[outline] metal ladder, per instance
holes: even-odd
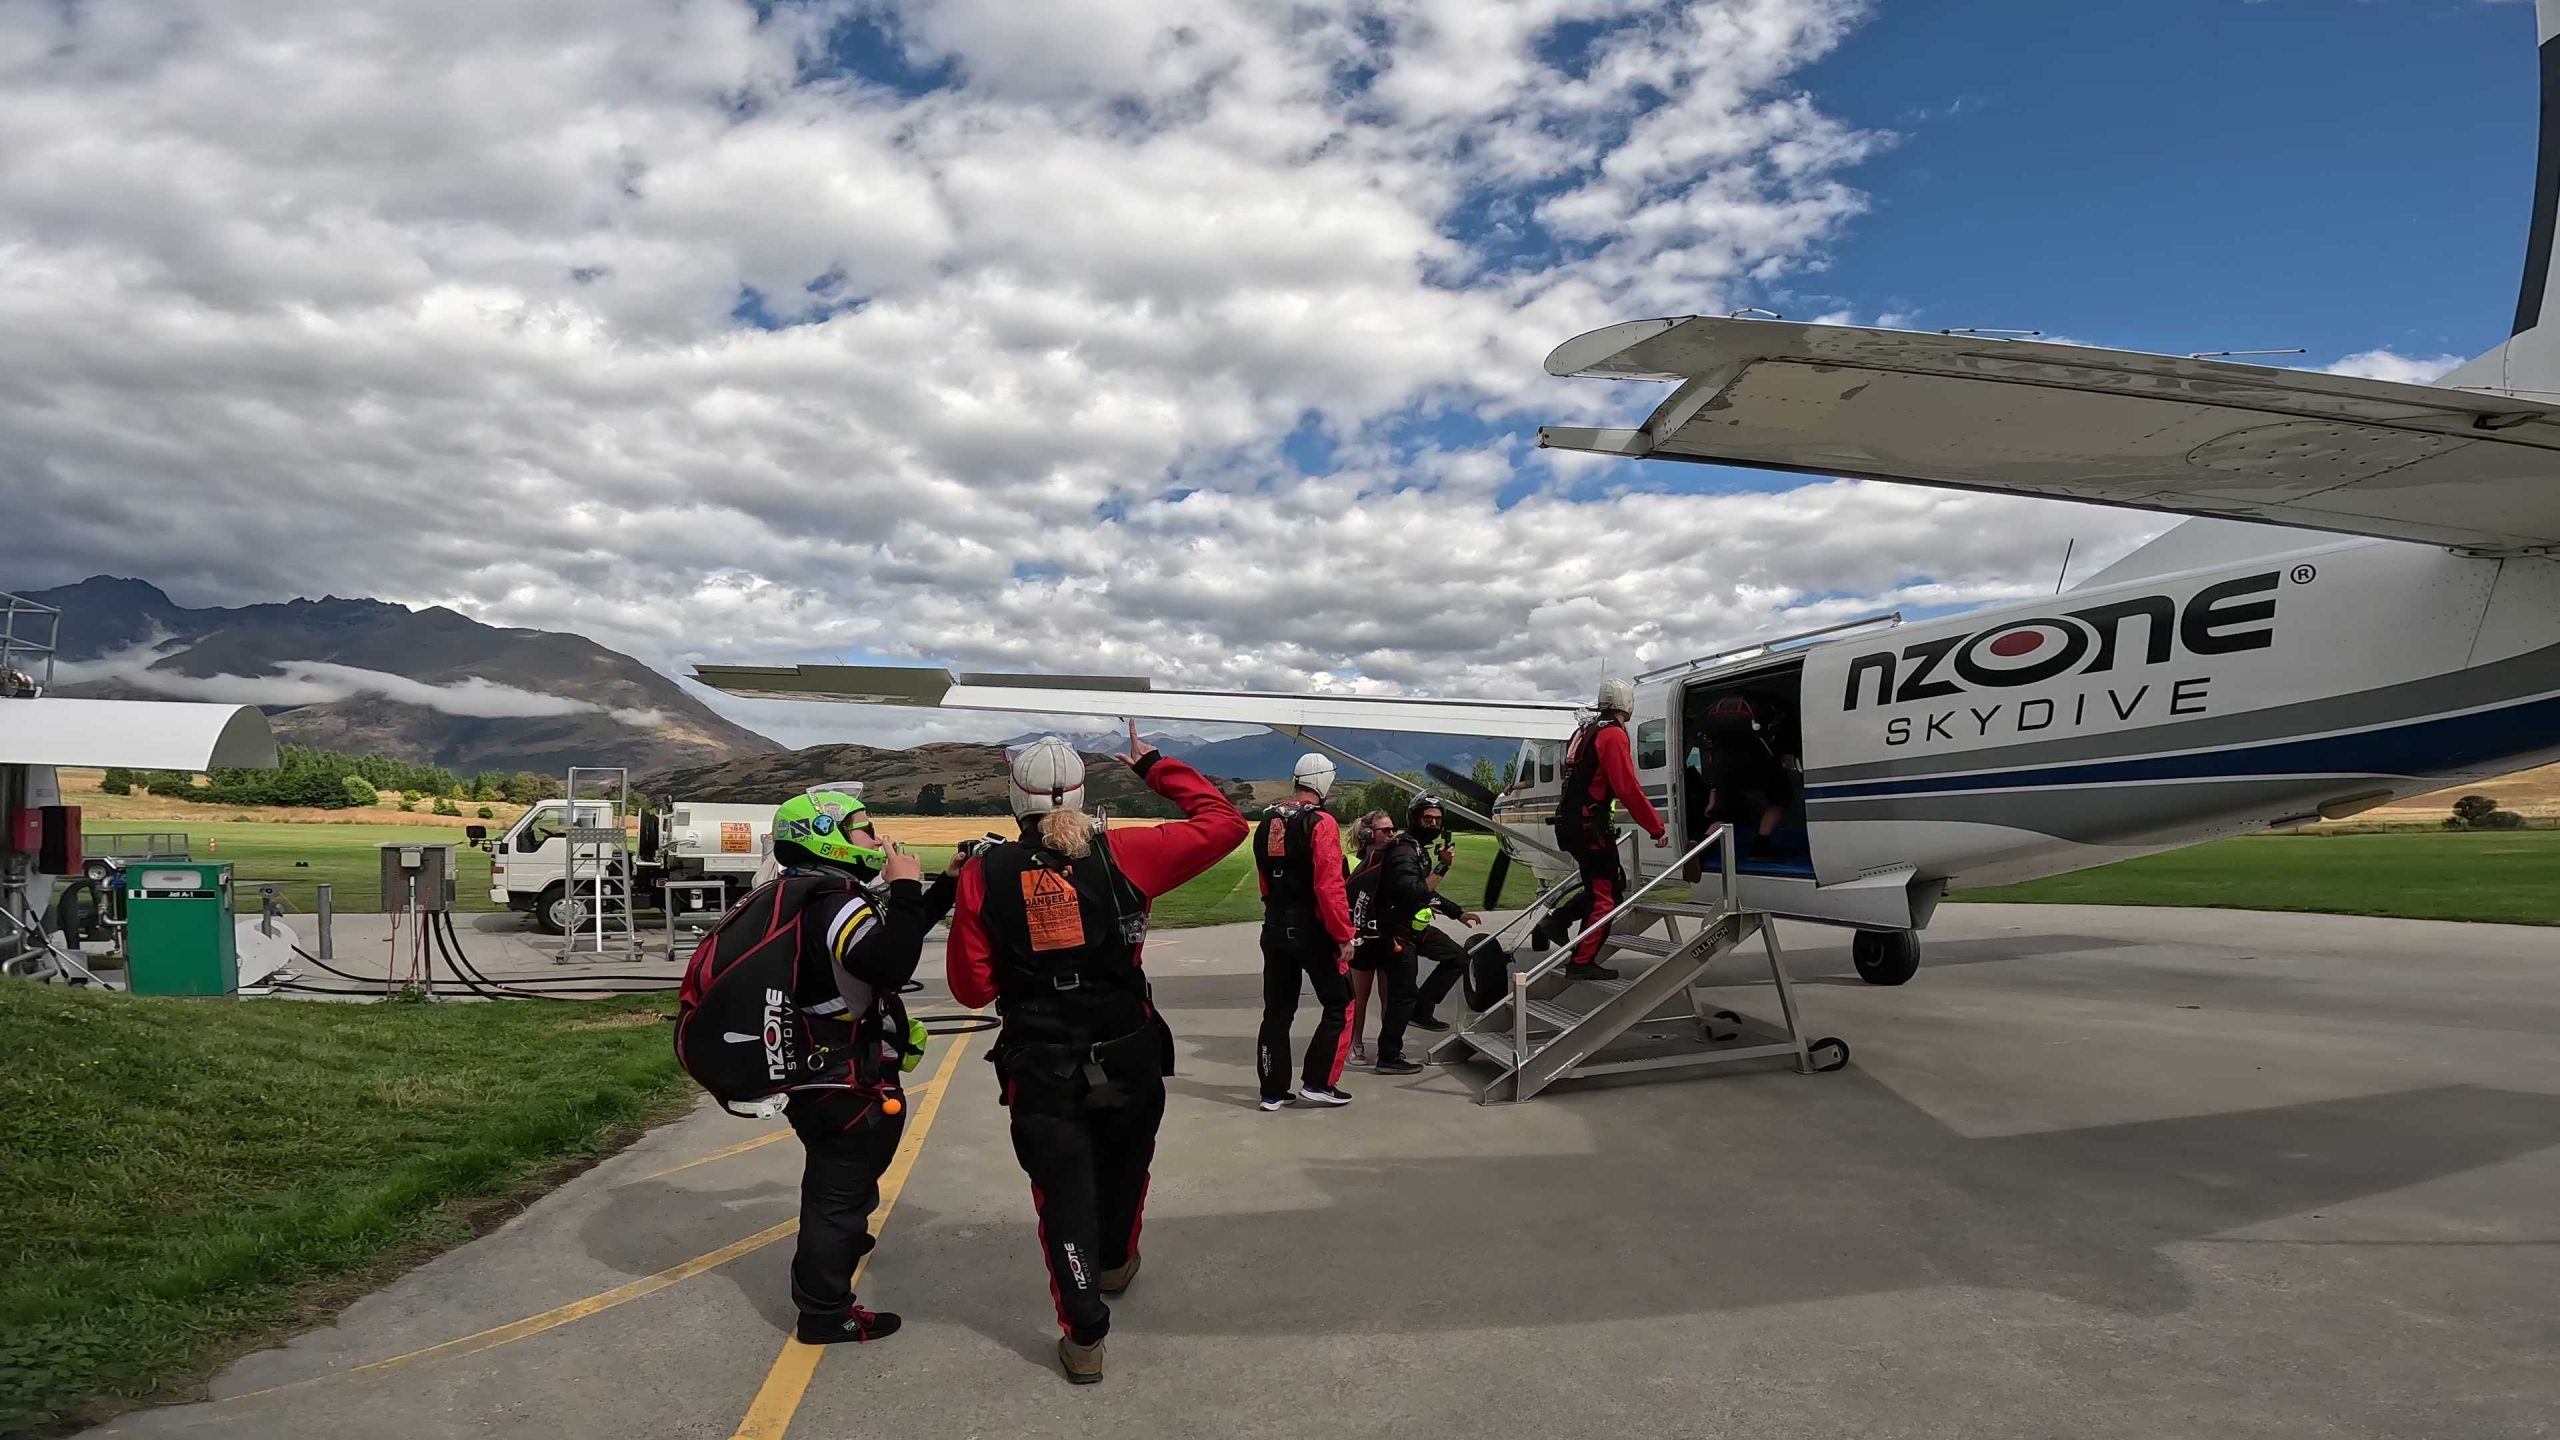
[[[1477,1103],[1529,1100],[1558,1080],[1610,1074],[1690,1069],[1784,1057],[1793,1059],[1800,1073],[1837,1070],[1849,1060],[1847,1043],[1833,1037],[1804,1037],[1784,955],[1768,917],[1735,904],[1735,848],[1730,826],[1721,826],[1533,964],[1513,972],[1508,994],[1433,1047],[1431,1059],[1472,1058],[1490,1062],[1498,1071],[1477,1095]],[[1775,1026],[1711,1006],[1702,978],[1709,965],[1756,934],[1762,941],[1782,1018]],[[1653,891],[1712,845],[1721,849],[1722,897],[1714,903],[1651,898]],[[1612,927],[1598,958],[1642,964],[1642,970],[1610,980],[1575,982],[1558,972],[1585,936],[1603,925]],[[1534,913],[1542,919],[1566,884],[1560,882],[1496,935]],[[1681,1013],[1659,1013],[1685,998]]]
[[[566,846],[563,885],[573,909],[554,958],[556,963],[570,964],[578,952],[637,954],[641,946],[635,913],[635,874],[627,843],[626,818],[631,811],[629,775],[626,767],[572,767],[568,770],[565,791]],[[580,824],[581,804],[603,809],[602,824]],[[582,796],[581,787],[602,793]]]

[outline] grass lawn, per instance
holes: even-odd
[[[1957,893],[1953,900],[2074,904],[2153,905],[2303,911],[2412,918],[2560,925],[2560,830],[2274,835],[2240,838],[1999,889]]]
[[[2318,832],[2247,837],[2003,889],[1959,893],[1958,900],[2201,906],[2560,924],[2560,830],[2453,833],[2424,827],[2377,833]],[[379,909],[377,844],[387,841],[454,841],[457,831],[420,826],[225,821],[188,824],[198,858],[235,860],[240,910],[255,913],[258,880],[281,880],[291,910],[312,910],[315,881],[331,880],[338,908],[354,913]],[[1255,921],[1261,914],[1252,872],[1241,849],[1155,906],[1156,925],[1164,928]],[[1494,850],[1490,837],[1463,834],[1447,892],[1468,906],[1479,906]],[[487,912],[488,855],[457,846],[459,908]],[[1526,866],[1514,866],[1504,899],[1519,905],[1536,892]],[[946,861],[949,846],[915,846],[930,871]]]
[[[645,1124],[675,1114],[692,1091],[671,1057],[666,999],[500,1005],[335,1005],[150,999],[20,983],[0,989],[0,1291],[0,1434],[79,1415],[97,1406],[166,1390],[430,1253],[459,1241],[557,1168],[608,1152]]]
[[[193,860],[233,862],[236,911],[249,915],[259,912],[258,881],[278,881],[290,910],[309,914],[316,906],[316,883],[331,882],[335,908],[353,913],[381,910],[379,844],[391,842],[455,845],[457,908],[470,913],[503,909],[488,900],[490,856],[463,843],[462,831],[449,827],[258,821],[169,821],[88,823],[89,833],[176,831],[189,835]]]

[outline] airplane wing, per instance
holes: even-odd
[[[1285,731],[1308,727],[1520,739],[1564,739],[1575,729],[1578,707],[1571,702],[1466,700],[1165,689],[1144,677],[959,673],[936,667],[814,665],[782,666],[700,665],[693,678],[711,688],[742,696],[931,708],[1255,724]]]
[[[1545,362],[1553,375],[1672,381],[1679,386],[1639,430],[1543,427],[1541,446],[1613,455],[1707,462],[2068,499],[2421,542],[2492,555],[2560,551],[2560,397],[2530,398],[2224,362],[2018,340],[1742,319],[1695,317],[1613,325],[1566,341]]]

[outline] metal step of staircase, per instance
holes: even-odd
[[[1479,1103],[1528,1100],[1560,1080],[1642,1071],[1692,1070],[1745,1061],[1792,1059],[1806,1073],[1845,1064],[1846,1047],[1835,1040],[1807,1041],[1798,1026],[1791,981],[1773,928],[1756,914],[1674,901],[1680,908],[1652,912],[1703,921],[1686,937],[1612,933],[1601,955],[1622,972],[1615,979],[1571,982],[1547,993],[1532,993],[1531,985],[1565,981],[1560,966],[1536,962],[1514,976],[1513,992],[1434,1046],[1434,1060],[1489,1063],[1496,1073],[1477,1095]],[[1777,1024],[1744,1018],[1728,1024],[1696,988],[1708,967],[1755,934],[1761,938],[1783,1015]],[[1840,1059],[1817,1067],[1813,1053],[1837,1049]],[[1689,1013],[1663,1012],[1685,997]]]

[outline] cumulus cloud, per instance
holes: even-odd
[[[2324,373],[2414,384],[2425,384],[2435,381],[2464,363],[2465,357],[2447,354],[2423,357],[2402,355],[2387,349],[2378,348],[2346,356],[2322,368]]]
[[[328,662],[292,660],[278,662],[271,674],[252,677],[227,673],[203,676],[157,667],[183,654],[188,647],[146,642],[92,660],[56,662],[53,675],[57,686],[111,681],[170,698],[275,707],[323,704],[370,696],[468,718],[531,718],[598,713],[638,728],[654,728],[666,722],[665,711],[616,707],[523,689],[473,676],[441,686],[386,672]]]
[[[1542,353],[1581,329],[1643,315],[1719,312],[1779,295],[1865,207],[1850,172],[1893,138],[1847,126],[1792,79],[1860,22],[1861,0],[1308,0],[1068,0],[1032,8],[996,0],[606,0],[220,4],[204,0],[0,6],[0,515],[0,568],[33,584],[105,570],[146,575],[199,606],[329,592],[453,606],[497,623],[577,631],[676,671],[692,660],[926,660],[969,668],[1124,670],[1195,684],[1573,694],[1599,672],[1874,608],[1958,605],[2035,592],[2070,537],[2100,561],[2160,523],[2064,506],[1846,483],[1799,484],[1544,455],[1525,443],[1537,421],[1621,422],[1658,398],[1650,388],[1544,377]],[[908,739],[1024,728],[720,702],[780,738]],[[352,682],[305,666],[251,683],[329,688]]]

